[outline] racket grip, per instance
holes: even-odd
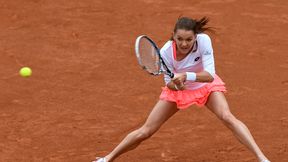
[[[174,79],[174,74],[172,73],[168,73],[168,74],[172,80],[173,77]]]

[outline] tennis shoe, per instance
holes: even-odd
[[[94,162],[107,162],[105,158],[104,157],[102,158],[98,157],[98,159],[97,157],[95,161],[91,161]]]
[[[260,161],[262,162],[271,162],[269,160],[265,159],[265,160]]]

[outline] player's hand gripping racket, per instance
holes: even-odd
[[[140,36],[136,39],[135,48],[136,55],[139,63],[141,67],[149,73],[153,75],[159,75],[163,73],[167,74],[171,78],[175,77],[174,76],[174,74],[170,71],[161,57],[160,52],[160,51],[156,45],[148,36],[147,36],[144,35]]]

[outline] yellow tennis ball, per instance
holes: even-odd
[[[32,75],[32,71],[31,68],[27,67],[22,67],[19,72],[19,74],[23,77],[28,77]]]

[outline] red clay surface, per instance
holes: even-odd
[[[82,0],[59,0],[55,1],[41,0],[16,0],[10,1],[0,0],[0,77],[0,162],[87,162],[112,150],[127,133],[141,125],[158,99],[163,83],[162,77],[153,77],[146,74],[139,68],[134,53],[134,41],[139,34],[147,34],[161,46],[168,40],[176,19],[181,15],[197,18],[207,16],[211,19],[210,26],[216,27],[216,33],[211,35],[213,42],[217,72],[226,83],[228,89],[227,98],[233,113],[248,126],[261,148],[273,162],[288,162],[288,156],[288,42],[288,1],[270,0],[209,0],[205,1],[187,0],[159,0],[155,1],[149,0],[108,0],[104,1]],[[142,162],[186,161],[191,162],[252,162],[256,161],[253,155],[241,144],[234,137],[214,115],[205,108],[192,107],[176,114],[150,139],[146,141],[135,150],[120,157],[117,161]],[[22,65],[32,67],[33,75],[29,78],[22,78],[17,74]]]

